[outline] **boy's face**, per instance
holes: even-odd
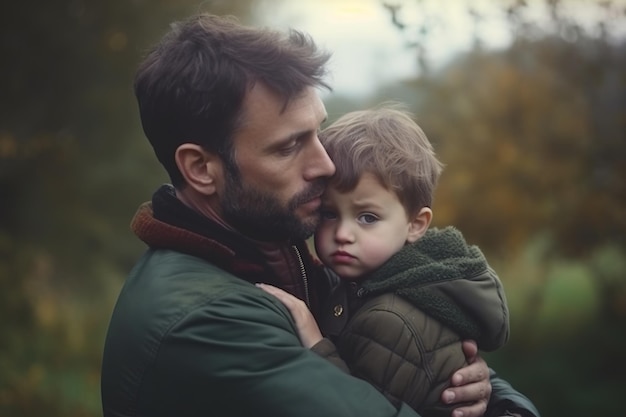
[[[421,235],[415,236],[414,227],[396,194],[386,189],[373,174],[364,173],[354,190],[346,193],[339,192],[333,186],[328,186],[322,200],[322,221],[315,235],[315,245],[317,253],[322,261],[343,279],[355,280],[376,269],[402,248],[405,243],[415,241]]]

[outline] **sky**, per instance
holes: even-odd
[[[404,78],[415,76],[418,72],[416,52],[405,45],[416,31],[410,29],[403,33],[392,24],[390,12],[384,8],[381,0],[301,0],[284,2],[280,7],[272,7],[264,14],[268,25],[280,28],[292,27],[309,33],[319,45],[334,52],[330,65],[330,80],[335,94],[355,96],[363,96],[373,92],[379,85]],[[465,10],[465,1],[445,2],[443,7],[439,1],[423,2],[418,12],[418,1],[395,1],[403,5],[401,17],[410,27],[416,24],[416,16],[430,16],[429,21],[441,21],[441,16],[445,16],[445,24],[455,29],[451,30],[442,22],[433,26],[429,37],[430,41],[429,57],[434,65],[444,64],[456,52],[468,48],[471,42],[472,23]],[[488,29],[494,47],[501,46],[509,41],[508,33],[501,27],[492,24]],[[472,3],[481,4],[490,2],[478,0]]]
[[[416,68],[414,53],[404,48],[402,36],[392,24],[389,15],[377,0],[364,0],[360,1],[344,0],[335,1],[321,0],[317,2],[304,0],[296,2],[289,2],[284,6],[276,9],[275,13],[269,14],[268,24],[277,27],[291,27],[310,33],[317,44],[333,52],[333,56],[330,63],[330,82],[336,94],[364,95],[373,91],[378,84],[415,74]]]
[[[512,3],[501,0],[385,0],[388,4],[402,5],[401,19],[410,28],[403,33],[391,23],[391,15],[383,6],[384,0],[288,0],[284,1],[269,1],[261,6],[265,25],[280,28],[292,27],[310,33],[319,45],[333,52],[329,79],[335,94],[356,97],[365,96],[375,91],[379,85],[415,76],[419,73],[416,51],[406,47],[407,42],[420,32],[416,29],[421,24],[428,24],[428,36],[427,49],[429,62],[436,70],[457,53],[470,49],[475,32],[489,49],[505,48],[510,43],[511,37],[504,15],[502,4]],[[593,22],[591,0],[562,0],[562,10],[571,16],[582,17],[582,22]],[[544,0],[527,0],[528,6],[526,16],[539,26],[548,26],[549,22]],[[470,7],[480,13],[482,20],[475,31],[475,23],[467,12]],[[615,0],[616,5],[624,6],[626,0]]]

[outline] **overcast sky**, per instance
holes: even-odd
[[[335,94],[363,95],[373,92],[377,85],[417,74],[416,52],[405,47],[408,34],[415,34],[414,29],[403,34],[392,24],[390,14],[383,6],[381,0],[300,0],[284,2],[281,7],[271,7],[266,15],[267,24],[276,27],[292,27],[310,33],[318,44],[332,51],[333,55],[330,67],[332,84]],[[442,24],[434,24],[429,41],[429,57],[435,64],[443,62],[456,52],[468,48],[471,42],[472,24],[466,12],[465,2],[456,0],[443,5],[439,2],[423,2],[419,14],[433,16],[429,21],[433,22],[445,16],[445,25],[455,28],[451,31]],[[508,33],[496,24],[488,28],[494,46],[506,44],[509,40]],[[407,24],[415,23],[418,1],[404,1],[402,17]],[[473,1],[479,5],[490,1]]]
[[[289,0],[281,2],[268,1],[263,7],[265,24],[281,28],[292,27],[310,33],[318,44],[333,52],[330,80],[335,94],[346,94],[359,97],[373,92],[379,84],[417,75],[416,52],[405,47],[407,36],[415,36],[417,23],[428,22],[430,29],[428,40],[428,56],[432,64],[436,66],[446,62],[454,54],[468,49],[473,41],[474,24],[467,11],[470,6],[484,16],[477,32],[481,40],[490,48],[502,48],[510,42],[510,33],[503,17],[502,0],[421,0],[386,0],[387,4],[403,4],[401,19],[413,29],[404,34],[392,25],[389,12],[383,7],[383,0]],[[548,20],[544,0],[526,0],[529,5],[527,16],[538,25],[547,25]],[[571,14],[584,17],[582,21],[591,22],[589,15],[590,0],[564,0],[562,8]],[[613,0],[620,7],[624,7],[626,0]]]

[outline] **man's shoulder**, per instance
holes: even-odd
[[[196,290],[213,291],[225,285],[244,286],[250,286],[250,284],[237,277],[229,272],[206,260],[195,256],[176,251],[164,249],[149,249],[137,263],[129,275],[127,282],[138,281],[137,285],[153,286],[158,288],[172,286],[186,288],[192,287]]]
[[[159,328],[158,333],[163,334],[173,325],[191,314],[208,314],[213,310],[222,310],[227,305],[237,306],[229,312],[244,315],[251,311],[274,306],[265,294],[250,283],[234,275],[203,259],[171,250],[151,250],[144,254],[126,280],[115,308],[114,316],[120,317],[125,321],[134,321],[139,328]]]
[[[160,386],[170,386],[180,395],[190,389],[196,389],[190,376],[203,374],[208,384],[221,375],[221,369],[235,366],[234,362],[243,360],[236,350],[244,346],[256,346],[266,340],[271,340],[281,346],[298,343],[293,325],[286,309],[267,294],[253,285],[202,259],[169,250],[149,250],[140,260],[129,276],[116,303],[108,331],[103,357],[103,394],[109,403],[117,398],[134,404],[140,401],[154,401]],[[129,381],[127,387],[119,384],[122,380]],[[256,360],[250,354],[248,361]]]
[[[149,250],[144,255],[128,277],[121,291],[114,309],[109,328],[109,339],[119,339],[120,343],[140,346],[149,344],[155,349],[176,329],[202,329],[207,332],[216,326],[229,321],[255,326],[263,326],[268,325],[286,327],[291,326],[288,312],[281,304],[253,285],[202,259],[171,250]]]

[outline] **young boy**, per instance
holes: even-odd
[[[432,195],[442,168],[425,134],[408,113],[388,105],[375,109],[348,113],[324,130],[320,137],[336,167],[336,171],[322,199],[322,221],[315,235],[315,248],[320,259],[341,279],[319,324],[323,333],[334,340],[340,355],[353,375],[368,381],[395,403],[405,402],[424,415],[449,416],[452,409],[440,403],[441,392],[448,386],[451,374],[466,363],[460,341],[468,339],[476,340],[480,349],[489,351],[501,347],[509,337],[508,309],[501,283],[477,247],[468,245],[455,228],[429,229],[432,218]],[[310,348],[322,340],[321,334],[308,311],[302,311],[303,304],[286,301],[276,290],[263,287],[278,296],[293,313],[303,343]]]

